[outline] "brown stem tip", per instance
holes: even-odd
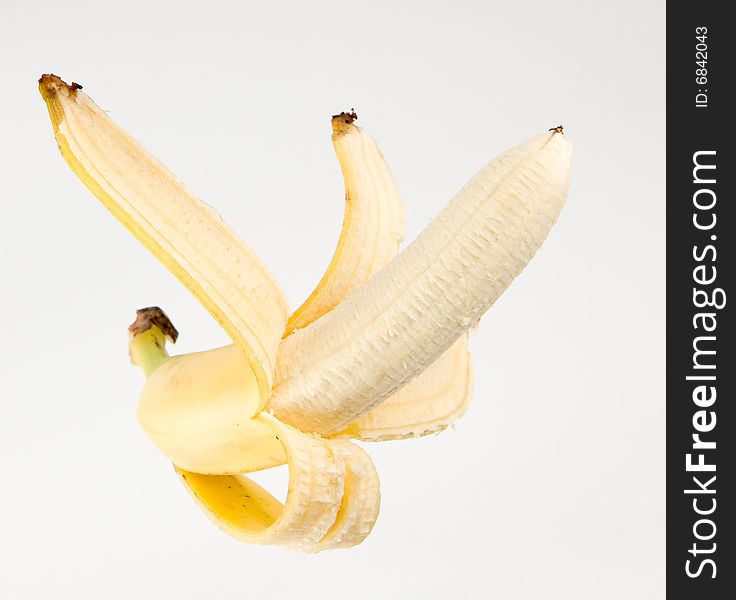
[[[75,92],[83,87],[83,86],[75,82],[70,85],[54,74],[43,74],[38,81],[40,91],[44,97],[50,97],[62,90],[71,93]]]
[[[332,116],[332,122],[333,132],[336,134],[344,132],[348,130],[354,121],[358,119],[358,115],[351,108],[351,112],[341,112],[340,114]]]
[[[148,307],[136,310],[136,319],[128,328],[130,333],[134,336],[138,335],[148,330],[153,326],[157,326],[168,339],[174,344],[178,337],[178,332],[164,312],[158,307]]]
[[[340,114],[331,116],[333,120],[342,120],[346,124],[350,124],[354,122],[354,121],[358,119],[358,115],[355,113],[354,109],[351,109],[351,112],[341,112]]]
[[[564,134],[564,129],[562,125],[559,125],[548,130],[551,132],[562,134]]]

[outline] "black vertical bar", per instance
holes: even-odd
[[[736,361],[733,313],[736,306],[736,210],[736,165],[731,138],[736,120],[736,96],[731,78],[736,74],[732,44],[736,43],[736,31],[726,13],[731,3],[699,1],[667,5],[667,451],[667,598],[710,599],[736,599],[736,538],[733,515],[736,511],[734,446],[736,442]]]

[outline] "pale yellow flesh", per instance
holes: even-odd
[[[467,336],[463,336],[434,363],[399,391],[355,421],[333,437],[346,437],[367,441],[384,441],[417,437],[438,433],[457,421],[466,411],[470,403],[472,387],[472,370],[470,354],[467,350]]]
[[[179,279],[216,319],[246,357],[258,381],[262,405],[267,400],[271,385],[276,353],[288,316],[287,304],[281,288],[261,261],[235,234],[212,209],[189,193],[178,179],[116,124],[84,93],[67,85],[55,76],[44,76],[38,84],[48,107],[61,153],[75,174],[120,221]]]
[[[391,262],[328,314],[286,338],[280,347],[273,391],[268,405],[277,417],[301,429],[328,435],[338,433],[407,384],[433,362],[475,324],[533,257],[557,218],[567,196],[572,156],[571,145],[556,131],[536,137],[500,155],[479,172],[416,239]]]

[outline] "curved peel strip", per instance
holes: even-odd
[[[271,426],[283,445],[289,464],[289,484],[287,497],[284,505],[244,475],[205,475],[192,473],[176,467],[185,485],[204,512],[217,526],[235,538],[251,543],[264,544],[277,544],[309,551],[321,540],[334,524],[341,506],[345,481],[345,463],[341,456],[335,456],[326,441],[316,436],[310,436],[282,423],[266,412],[254,418]]]
[[[264,412],[253,418],[263,425],[271,428],[282,444],[289,464],[289,488],[284,506],[267,491],[244,475],[207,475],[190,472],[177,466],[176,471],[199,506],[216,525],[235,538],[252,543],[281,545],[310,552],[355,545],[363,541],[373,527],[378,514],[380,499],[378,475],[370,458],[364,451],[349,442],[325,439],[304,434]]]
[[[288,317],[287,305],[282,290],[260,259],[246,246],[212,209],[189,193],[177,178],[109,118],[87,95],[53,75],[44,75],[39,82],[39,88],[47,105],[61,153],[73,171],[95,195],[192,293],[214,317],[246,356],[255,372],[263,406],[270,390],[278,346]]]
[[[314,552],[329,549],[351,547],[362,542],[371,531],[377,518],[380,506],[380,484],[377,472],[369,455],[356,445],[346,441],[336,440],[327,440],[334,455],[343,459],[346,469],[344,493],[340,509],[335,522],[322,539],[310,550]]]
[[[269,404],[275,415],[302,430],[330,435],[339,432],[415,378],[476,323],[532,258],[556,220],[567,196],[572,157],[572,145],[556,132],[542,134],[500,155],[483,168],[407,248],[338,306],[306,328],[291,334],[280,346],[273,392]]]
[[[404,210],[395,180],[375,140],[361,128],[354,124],[355,115],[343,113],[332,118],[334,149],[340,165],[345,183],[345,212],[341,234],[333,257],[319,284],[307,299],[289,318],[285,335],[307,326],[335,307],[394,257],[404,236]]]
[[[424,436],[440,432],[460,418],[466,411],[471,399],[472,381],[471,357],[467,349],[467,334],[461,338],[434,363],[404,387],[354,422],[347,428],[333,437],[347,437],[364,441],[385,441]]]

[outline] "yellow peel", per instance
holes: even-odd
[[[332,118],[334,149],[341,168],[345,184],[345,204],[343,225],[337,247],[326,271],[317,286],[307,299],[289,318],[285,335],[307,326],[335,307],[355,289],[364,283],[377,271],[390,261],[397,252],[404,235],[404,210],[395,180],[375,140],[353,122],[358,117],[353,113],[343,113]]]
[[[341,509],[345,486],[345,463],[341,455],[333,454],[328,442],[316,436],[310,436],[282,423],[265,412],[255,418],[271,427],[283,445],[289,463],[289,486],[286,501],[284,505],[244,475],[206,475],[196,474],[177,468],[185,485],[206,515],[225,532],[236,538],[250,543],[277,544],[309,551],[319,543],[333,526]]]
[[[219,217],[212,209],[189,193],[179,180],[117,125],[84,93],[53,75],[44,75],[39,82],[39,88],[48,108],[58,145],[64,158],[72,170],[95,195],[198,299],[220,324],[247,358],[258,382],[261,405],[265,405],[271,386],[276,354],[288,315],[286,300],[281,288],[260,260]]]
[[[416,436],[441,431],[465,411],[470,397],[471,371],[466,332],[532,257],[565,201],[572,149],[561,137],[561,127],[510,150],[482,169],[408,249],[394,260],[403,232],[403,210],[393,177],[373,139],[353,124],[354,114],[333,118],[333,144],[345,178],[346,199],[343,229],[333,259],[313,293],[289,320],[283,293],[266,268],[208,206],[195,199],[171,173],[119,128],[74,84],[68,86],[56,76],[44,75],[39,82],[63,157],[83,182],[134,235],[201,301],[235,342],[232,346],[170,358],[164,349],[168,321],[150,321],[150,329],[131,326],[131,357],[149,377],[139,404],[138,419],[149,437],[172,461],[185,486],[208,517],[230,535],[250,543],[279,544],[311,552],[359,544],[375,524],[380,504],[379,478],[368,454],[341,436],[370,441]],[[289,464],[289,488],[284,505],[243,474],[283,463]]]
[[[211,350],[171,357],[151,374],[140,396],[137,415],[140,424],[151,441],[175,464],[185,470],[205,474],[238,474],[255,471],[281,464],[286,460],[281,443],[276,438],[272,428],[261,420],[252,418],[260,412],[260,405],[257,382],[246,360],[236,347],[231,345]]]

